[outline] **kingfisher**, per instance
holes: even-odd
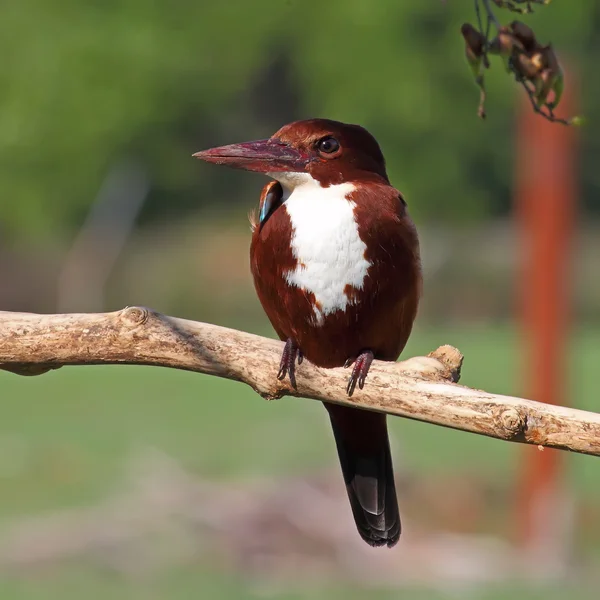
[[[402,194],[389,183],[384,156],[377,141],[364,127],[326,119],[308,119],[287,124],[269,138],[208,149],[193,155],[207,162],[266,174],[270,179],[261,192],[257,217],[251,218],[250,266],[258,298],[278,337],[285,342],[277,377],[296,387],[296,367],[304,358],[320,368],[352,367],[346,390],[351,397],[357,387],[363,389],[372,360],[396,361],[408,341],[417,312],[422,283],[418,235]],[[385,414],[325,402],[354,519],[360,536],[370,545],[394,547],[400,537],[401,525]]]

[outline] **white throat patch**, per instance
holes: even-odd
[[[269,176],[278,179],[284,188],[284,206],[290,218],[293,230],[291,243],[293,253],[299,265],[285,275],[288,283],[313,293],[317,304],[314,308],[314,324],[322,325],[326,316],[339,310],[345,311],[348,305],[357,302],[350,299],[345,292],[348,285],[361,290],[370,264],[365,258],[366,244],[361,240],[354,214],[355,203],[347,199],[347,194],[355,190],[355,186],[349,182],[324,188],[307,173],[273,173]]]

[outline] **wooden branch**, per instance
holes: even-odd
[[[118,364],[150,365],[188,370],[244,382],[265,398],[274,399],[287,395],[304,397],[368,409],[506,440],[569,450],[585,454],[600,455],[600,414],[554,406],[514,397],[497,395],[457,385],[463,358],[459,351],[450,346],[442,346],[426,357],[416,357],[399,363],[373,362],[365,387],[349,399],[345,393],[348,369],[321,369],[305,361],[297,369],[297,391],[276,379],[282,348],[281,342],[226,328],[166,316],[142,307],[129,307],[117,312],[98,314],[70,314],[46,315],[0,312],[0,369],[23,375],[38,375],[65,365]]]

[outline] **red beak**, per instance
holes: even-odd
[[[302,172],[311,158],[289,145],[274,139],[267,139],[224,146],[197,152],[193,156],[207,162],[258,172]]]

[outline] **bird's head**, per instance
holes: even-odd
[[[323,187],[344,182],[376,179],[388,181],[383,154],[375,138],[362,127],[324,119],[311,119],[291,123],[283,127],[271,137],[267,139],[228,145],[197,152],[194,157],[213,163],[267,174],[281,183],[283,187],[292,190],[297,186],[311,180],[318,182]]]

